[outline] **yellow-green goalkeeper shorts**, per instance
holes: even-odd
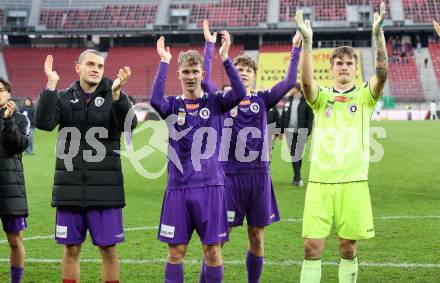
[[[340,238],[355,240],[367,239],[374,237],[374,230],[372,213],[368,182],[356,182],[333,184],[326,184],[309,182],[307,188],[305,199],[302,234],[303,238],[319,239],[326,238],[330,233],[334,221],[337,233]]]

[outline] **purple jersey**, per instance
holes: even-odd
[[[237,105],[247,92],[239,77],[237,72],[230,59],[223,63],[232,85],[232,90],[225,94],[221,91],[206,93],[196,99],[185,99],[181,96],[175,97],[164,97],[165,85],[168,64],[161,61],[154,83],[151,98],[151,104],[163,119],[171,118],[174,122],[168,123],[169,135],[167,189],[193,188],[220,185],[224,185],[224,173],[219,158],[222,123],[222,115]],[[174,119],[171,115],[175,114]]]
[[[269,160],[269,151],[270,147],[268,143],[267,130],[267,111],[278,103],[293,87],[297,80],[297,72],[301,49],[299,48],[293,48],[291,52],[290,62],[287,73],[284,79],[268,90],[254,92],[247,96],[240,102],[238,106],[224,114],[224,119],[229,118],[233,119],[231,139],[227,161],[223,162],[223,167],[226,174],[255,173],[270,173]],[[204,55],[205,67],[205,78],[201,85],[206,90],[211,92],[216,90],[216,85],[209,79],[211,74],[211,66],[210,62],[214,48],[214,44],[206,42],[205,47]]]

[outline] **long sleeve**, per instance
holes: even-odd
[[[205,42],[204,55],[204,66],[205,76],[203,80],[202,81],[202,87],[203,91],[210,93],[217,91],[217,87],[213,81],[211,79],[212,66],[213,54],[215,47],[214,43],[210,42]]]
[[[154,82],[151,96],[150,101],[151,106],[157,111],[162,118],[166,119],[171,113],[171,103],[170,98],[164,97],[165,89],[165,84],[167,77],[167,73],[169,64],[164,62],[160,62],[156,75]]]
[[[114,102],[113,103],[112,108],[112,112],[115,123],[117,128],[122,131],[125,131],[125,128],[124,128],[126,117],[130,114],[132,118],[131,125],[131,130],[133,130],[137,125],[137,119],[135,114],[131,103],[127,96],[123,93],[121,93],[120,99]]]
[[[14,113],[13,117],[9,119],[4,119],[3,125],[2,132],[4,136],[4,145],[7,150],[12,154],[19,154],[23,152],[28,146],[29,140],[28,136],[29,122],[25,116]]]
[[[231,83],[232,90],[229,91],[220,95],[218,95],[222,109],[224,112],[228,111],[238,105],[242,99],[246,96],[246,89],[244,85],[239,76],[238,72],[230,59],[229,58],[223,62],[224,67],[229,78]]]
[[[60,121],[61,111],[61,107],[59,97],[57,91],[51,91],[47,89],[44,89],[41,94],[36,108],[34,119],[34,123],[36,128],[47,131],[51,131],[58,125]]]
[[[266,92],[264,97],[267,109],[269,109],[276,105],[289,91],[293,88],[297,81],[297,75],[299,59],[300,58],[301,48],[294,47],[291,52],[290,61],[288,69],[286,75],[283,80],[274,85],[268,92]]]

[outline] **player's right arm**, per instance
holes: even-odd
[[[313,78],[313,71],[312,48],[313,32],[309,20],[304,21],[303,16],[303,10],[297,10],[295,17],[295,21],[297,28],[301,34],[302,38],[302,54],[300,62],[301,79],[301,83],[304,91],[305,97],[310,104],[314,104],[317,98],[319,88],[316,82]]]
[[[172,57],[170,52],[170,48],[165,46],[165,40],[162,35],[157,42],[157,52],[161,60],[159,65],[153,85],[152,93],[150,99],[150,103],[153,108],[157,111],[162,118],[167,118],[171,113],[171,103],[169,99],[164,97],[165,89],[165,84],[167,77],[167,73],[170,61]]]
[[[222,110],[226,112],[238,105],[242,99],[246,96],[246,89],[242,81],[239,76],[238,72],[233,63],[229,57],[229,50],[231,43],[230,34],[226,31],[221,31],[222,41],[222,45],[219,51],[220,56],[223,62],[224,67],[227,74],[230,80],[231,84],[231,90],[218,96],[219,98]]]
[[[217,39],[217,32],[211,33],[209,29],[209,24],[208,20],[203,20],[203,28],[205,40],[204,57],[204,66],[205,76],[201,83],[202,83],[202,87],[203,91],[210,93],[217,91],[217,87],[211,79],[212,65],[213,53],[215,48],[215,44]]]
[[[44,65],[44,70],[48,80],[46,87],[40,95],[37,106],[35,112],[34,121],[35,127],[42,130],[51,131],[58,125],[60,120],[61,114],[61,105],[58,93],[56,89],[57,84],[60,78],[56,71],[53,70],[53,59],[52,55],[47,55]]]

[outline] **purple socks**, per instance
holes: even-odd
[[[183,264],[172,264],[167,262],[166,264],[165,271],[165,277],[164,282],[167,283],[180,283],[184,282]]]
[[[21,283],[22,281],[23,276],[24,272],[24,268],[19,267],[15,267],[11,266],[10,274],[11,280],[10,282],[13,283]]]
[[[248,251],[246,260],[246,264],[248,275],[248,282],[251,283],[257,283],[260,281],[260,277],[262,273],[264,258],[265,257],[261,257],[253,255],[252,253]]]
[[[224,267],[223,265],[215,267],[212,267],[205,264],[204,268],[205,280],[206,283],[221,283],[223,279]]]

